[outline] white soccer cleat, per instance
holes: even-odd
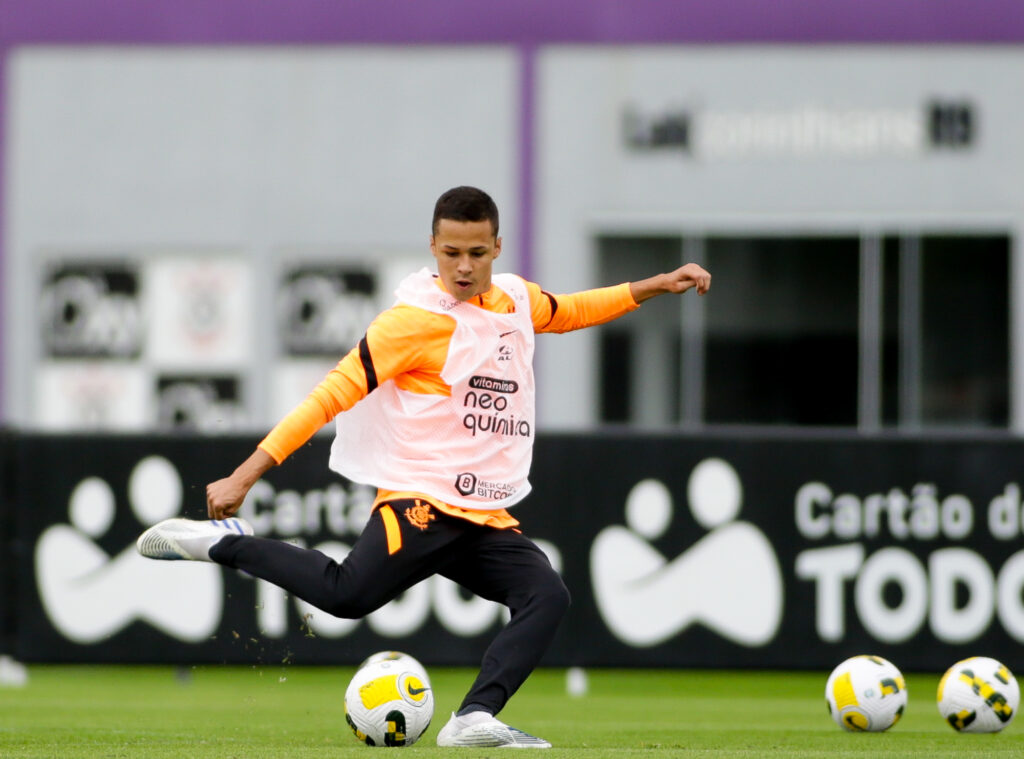
[[[192,560],[211,561],[208,550],[225,535],[254,535],[254,530],[249,523],[239,518],[229,518],[222,520],[193,520],[181,518],[165,519],[146,530],[137,540],[137,550],[144,557],[162,560]]]
[[[537,748],[550,748],[552,743],[507,725],[485,712],[474,712],[460,717],[453,713],[450,720],[439,732],[437,738],[437,745],[441,747],[460,747]]]

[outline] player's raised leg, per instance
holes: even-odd
[[[238,569],[279,586],[293,595],[334,616],[345,618],[359,618],[373,611],[416,583],[432,574],[447,552],[448,545],[462,535],[461,521],[440,515],[422,530],[396,515],[415,505],[412,501],[401,500],[380,505],[373,513],[349,554],[340,563],[316,549],[302,548],[280,540],[253,536],[251,526],[245,534],[218,529],[212,521],[173,520],[175,524],[160,523],[139,538],[139,551],[150,558],[200,558]],[[186,555],[164,556],[164,548],[150,548],[165,545],[180,546],[175,550]]]

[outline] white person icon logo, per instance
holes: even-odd
[[[612,633],[625,643],[638,647],[656,646],[697,623],[731,641],[746,646],[764,645],[774,637],[781,621],[783,606],[783,583],[778,560],[768,538],[753,524],[736,520],[742,501],[742,486],[733,466],[719,458],[704,459],[693,469],[688,482],[688,501],[695,520],[709,532],[671,562],[649,543],[666,532],[673,513],[672,495],[661,481],[644,479],[633,487],[626,499],[626,526],[609,526],[599,533],[590,550],[591,579],[599,612]]]
[[[68,639],[81,644],[95,643],[109,637],[139,619],[184,642],[199,642],[214,632],[220,620],[223,600],[223,583],[220,566],[196,561],[186,566],[172,566],[167,562],[152,562],[139,555],[133,541],[112,558],[94,541],[109,530],[116,514],[116,499],[110,484],[98,477],[87,477],[78,483],[69,497],[69,524],[54,524],[42,532],[35,548],[35,571],[41,603],[55,628]],[[146,526],[179,513],[182,503],[182,486],[179,474],[167,459],[152,455],[136,464],[128,480],[129,502],[135,517]]]

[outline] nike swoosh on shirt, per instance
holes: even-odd
[[[509,335],[513,334],[517,331],[515,330],[511,330],[513,331],[510,331],[499,334],[499,338],[502,338]]]

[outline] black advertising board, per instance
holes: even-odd
[[[15,512],[15,497],[13,483],[13,435],[8,431],[0,428],[0,654],[9,654],[15,645],[14,613],[15,597],[15,585],[14,581],[16,561],[12,550],[13,528],[13,520]]]
[[[967,655],[988,655],[1024,667],[1024,567],[1019,470],[1022,448],[1018,441],[869,439],[816,437],[640,437],[548,438],[533,463],[537,482],[561,488],[550,509],[537,507],[538,496],[523,512],[573,553],[563,572],[575,595],[559,661],[611,665],[829,668],[848,655],[877,652],[909,670],[942,670]]]
[[[849,655],[876,652],[908,670],[942,670],[967,655],[991,655],[1015,669],[1024,668],[1024,549],[1019,468],[1024,443],[1010,439],[861,438],[799,435],[701,436],[603,435],[540,435],[534,454],[533,492],[514,512],[563,574],[574,602],[545,663],[552,665],[827,668]],[[15,653],[26,661],[356,663],[375,649],[402,648],[432,664],[476,664],[504,617],[503,609],[468,595],[442,578],[431,578],[364,620],[337,620],[248,575],[201,562],[152,562],[136,555],[133,541],[146,526],[168,516],[204,517],[204,484],[230,472],[253,449],[256,439],[199,437],[16,437],[6,445],[13,516],[9,538],[17,593]],[[326,469],[330,437],[317,437],[254,487],[243,513],[261,535],[294,541],[341,558],[360,532],[374,492],[344,481]]]

